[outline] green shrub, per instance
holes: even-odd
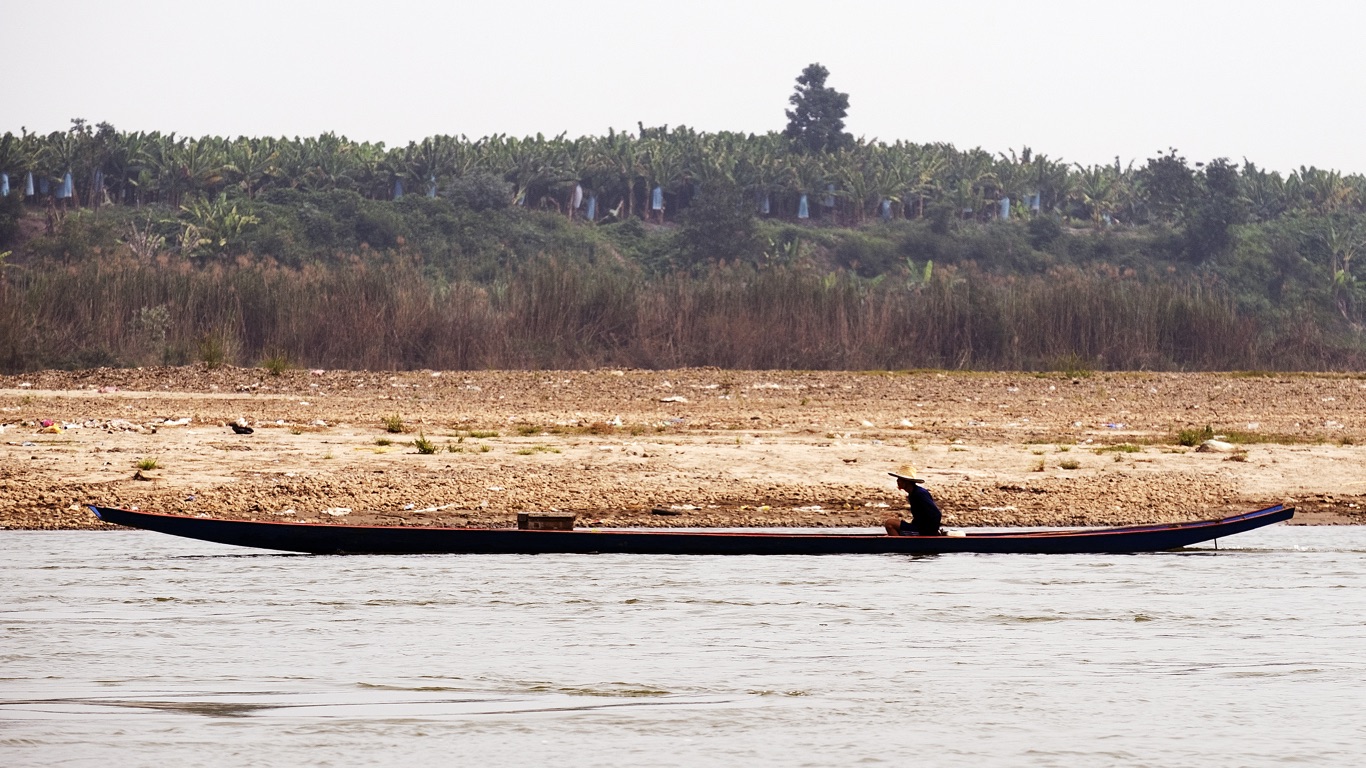
[[[724,184],[717,183],[705,186],[694,198],[691,205],[679,216],[681,224],[675,236],[683,263],[691,265],[705,262],[745,260],[758,261],[763,251],[754,215],[752,198],[740,189]]]
[[[220,367],[226,362],[227,354],[227,344],[222,335],[214,333],[202,335],[197,345],[198,358],[208,369],[215,369]]]
[[[897,246],[890,240],[877,236],[876,230],[868,232],[856,231],[845,232],[833,251],[839,265],[864,277],[874,277],[889,271],[901,261]]]
[[[7,247],[15,241],[19,232],[19,221],[24,213],[22,201],[22,193],[17,189],[12,189],[11,194],[0,199],[0,249]]]
[[[276,353],[269,356],[262,361],[261,366],[272,376],[279,376],[291,367],[288,357],[280,353]]]
[[[497,174],[485,172],[477,172],[457,178],[446,184],[441,193],[455,206],[466,208],[478,212],[507,208],[511,201],[513,192],[513,185]]]
[[[1207,425],[1202,428],[1188,428],[1179,430],[1176,436],[1176,441],[1178,445],[1189,447],[1198,446],[1206,441],[1214,438],[1214,432],[1211,426]]]
[[[398,243],[403,231],[402,220],[396,213],[380,204],[371,203],[358,213],[355,222],[355,235],[359,242],[375,249],[387,249],[395,247]]]
[[[1053,360],[1047,366],[1049,370],[1056,371],[1072,378],[1088,378],[1095,374],[1090,364],[1080,356],[1075,353],[1069,353]]]
[[[1063,229],[1061,225],[1053,216],[1045,215],[1035,215],[1029,222],[1026,228],[1028,233],[1030,246],[1037,250],[1044,251],[1049,249],[1057,240],[1063,236]]]
[[[437,452],[438,446],[432,441],[425,438],[425,434],[420,431],[419,437],[414,440],[412,444],[420,454],[429,455]]]

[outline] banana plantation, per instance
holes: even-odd
[[[948,144],[862,141],[835,153],[800,152],[777,131],[763,135],[640,127],[639,132],[582,137],[434,136],[396,148],[327,134],[314,138],[183,137],[155,132],[121,132],[104,122],[95,127],[77,119],[70,130],[46,135],[6,133],[0,140],[0,168],[7,191],[35,202],[51,198],[64,207],[164,204],[173,208],[221,197],[253,200],[269,190],[350,191],[370,200],[392,200],[411,193],[440,198],[453,182],[482,174],[505,181],[507,204],[554,210],[590,222],[635,217],[662,221],[686,208],[694,196],[716,188],[742,190],[756,215],[791,220],[814,219],[851,227],[872,219],[923,218],[932,212],[981,221],[1025,215],[1053,215],[1098,225],[1134,225],[1156,222],[1178,223],[1205,199],[1225,194],[1239,201],[1248,220],[1266,221],[1295,212],[1366,212],[1366,177],[1306,167],[1285,176],[1246,164],[1240,169],[1218,160],[1206,169],[1192,168],[1173,150],[1136,167],[1134,163],[1080,166],[1028,150],[996,154],[980,149],[960,150]],[[1227,190],[1211,173],[1233,176]]]
[[[677,366],[885,368],[1359,368],[1366,359],[1366,275],[1357,256],[1366,248],[1366,177],[1306,167],[1285,175],[1223,160],[1190,164],[1173,149],[1140,162],[1080,166],[1025,149],[1000,153],[910,142],[851,141],[832,152],[802,149],[781,133],[757,135],[662,127],[587,137],[434,136],[398,148],[327,134],[314,138],[184,137],[74,121],[69,131],[0,136],[0,369],[195,362],[215,350],[244,365],[272,356],[303,364],[380,368],[429,367]]]

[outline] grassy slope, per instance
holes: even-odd
[[[765,221],[584,225],[551,213],[514,209],[476,211],[420,196],[379,203],[346,193],[289,193],[239,207],[256,221],[194,250],[184,240],[186,214],[168,210],[119,208],[71,213],[47,236],[43,211],[29,211],[20,219],[0,310],[0,367],[10,370],[221,359],[249,364],[271,356],[301,363],[375,368],[718,365],[730,367],[863,368],[930,367],[1007,368],[1340,368],[1360,365],[1361,335],[1340,316],[1325,271],[1294,251],[1296,245],[1275,224],[1242,227],[1233,254],[1194,264],[1168,227],[1097,230],[1042,221],[996,223],[904,221],[840,227]],[[707,255],[725,251],[732,260],[719,266]]]

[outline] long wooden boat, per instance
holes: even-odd
[[[316,554],[489,554],[620,553],[660,555],[762,555],[1004,553],[1057,554],[1153,552],[1174,549],[1233,535],[1293,518],[1294,509],[1278,505],[1239,515],[1206,521],[1106,528],[979,532],[937,536],[891,536],[883,534],[835,533],[812,529],[789,532],[749,532],[694,530],[607,529],[541,530],[366,526],[225,520],[90,506],[95,515],[106,522],[210,542],[247,547]]]

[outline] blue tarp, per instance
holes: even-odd
[[[891,220],[891,201],[885,198],[881,200],[880,209],[880,215],[883,220]]]
[[[1008,220],[1010,217],[1010,198],[1007,196],[1001,199],[998,203],[999,209],[999,218],[1003,220]]]
[[[427,193],[427,197],[434,198],[437,196],[437,184],[433,175],[429,179]]]
[[[769,194],[765,193],[762,197],[759,207],[759,212],[764,215],[769,215],[771,211],[771,200]]]
[[[827,208],[832,208],[836,206],[835,198],[833,194],[835,187],[833,184],[828,184],[826,190],[826,194],[823,198],[822,205]]]
[[[800,196],[797,218],[802,219],[808,219],[810,215],[809,212],[808,197],[805,193]]]
[[[24,193],[26,197],[31,197],[35,194],[33,177],[31,172],[27,172],[25,178],[25,182]]]
[[[0,172],[0,197],[8,196],[10,192],[9,178],[7,173]]]
[[[597,202],[595,194],[589,194],[587,198],[586,217],[590,222],[596,219],[596,214]]]
[[[38,193],[41,195],[48,195],[50,190],[48,177],[44,176],[40,176],[38,180]]]
[[[404,188],[401,179],[397,179],[394,184],[393,191],[393,199],[396,200],[401,199],[404,193]]]
[[[72,175],[69,171],[65,173],[56,195],[60,199],[68,199],[73,197],[74,190]]]
[[[97,206],[103,201],[104,181],[103,170],[97,169],[94,175],[94,191],[95,199],[91,201],[91,204]]]
[[[1041,194],[1036,192],[1029,196],[1029,209],[1033,212],[1039,212],[1041,207]]]
[[[571,200],[571,209],[577,209],[581,207],[583,203],[584,195],[582,186],[576,183]]]
[[[664,206],[662,187],[657,186],[652,190],[651,205],[652,210],[662,210]]]

